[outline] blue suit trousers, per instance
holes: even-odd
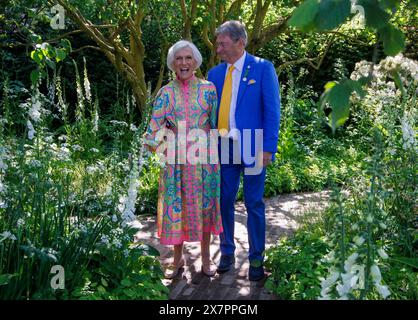
[[[235,211],[234,205],[239,187],[241,172],[243,175],[243,184],[244,200],[247,213],[247,224],[249,248],[249,261],[256,260],[263,261],[265,246],[265,205],[263,199],[266,171],[264,167],[260,174],[256,175],[245,175],[244,170],[245,166],[242,164],[233,164],[233,146],[232,139],[228,149],[223,152],[229,152],[229,164],[221,164],[221,213],[224,232],[220,235],[220,246],[222,255],[234,255],[235,250],[234,233]],[[219,153],[221,156],[221,149]]]

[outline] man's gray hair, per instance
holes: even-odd
[[[239,21],[235,20],[229,20],[231,21],[227,21],[217,28],[215,32],[215,36],[221,35],[228,35],[232,40],[236,42],[240,39],[244,40],[245,47],[247,44],[247,33],[245,27],[245,25]]]
[[[185,40],[181,40],[177,42],[168,50],[167,59],[167,65],[170,70],[174,72],[175,72],[174,65],[175,54],[180,50],[188,47],[192,50],[193,56],[197,63],[195,69],[198,69],[202,63],[202,56],[200,52],[197,48],[192,42]]]

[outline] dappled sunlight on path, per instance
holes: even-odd
[[[213,278],[209,278],[201,274],[201,262],[199,258],[200,248],[200,243],[185,243],[184,250],[184,255],[187,261],[181,273],[174,280],[163,280],[165,285],[170,288],[170,299],[189,300],[221,300],[225,299],[230,300],[250,299],[255,300],[269,300],[278,298],[268,292],[263,286],[265,280],[257,282],[250,282],[247,277],[249,265],[248,258],[248,236],[246,226],[247,217],[244,202],[237,202],[235,208],[235,228],[236,260],[235,267],[226,273],[218,274]],[[297,227],[297,218],[304,213],[324,208],[328,203],[330,191],[321,192],[284,194],[273,198],[265,199],[266,211],[266,249],[276,244],[282,236],[291,234]],[[139,220],[142,227],[136,236],[137,241],[153,246],[160,251],[160,260],[163,265],[169,264],[172,258],[172,246],[164,246],[159,243],[156,231],[155,217],[140,217]],[[211,253],[213,261],[217,264],[220,258],[219,236],[213,236],[211,244]]]

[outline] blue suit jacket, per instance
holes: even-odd
[[[278,78],[273,65],[270,61],[257,57],[255,57],[247,53],[242,71],[240,84],[237,98],[237,102],[235,115],[236,125],[241,134],[241,146],[245,148],[244,143],[248,146],[249,142],[245,135],[251,134],[251,156],[255,156],[261,151],[272,152],[274,161],[274,156],[277,150],[278,137],[280,124],[280,95]],[[208,80],[215,84],[218,96],[218,105],[220,105],[221,98],[227,65],[226,63],[221,63],[209,71]],[[257,136],[258,146],[262,141],[262,150],[259,146],[256,151],[256,129],[263,129],[263,133],[262,138]],[[254,165],[247,162],[245,157],[241,159],[245,165]]]

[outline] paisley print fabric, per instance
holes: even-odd
[[[220,168],[217,157],[217,148],[210,148],[209,131],[216,128],[217,106],[217,99],[215,86],[210,82],[194,77],[184,82],[177,80],[172,81],[160,89],[156,97],[153,108],[153,113],[145,137],[145,143],[154,148],[161,144],[158,132],[172,130],[176,147],[173,155],[173,149],[168,148],[165,154],[168,160],[172,156],[175,161],[167,161],[160,172],[157,215],[158,227],[158,235],[162,244],[173,245],[189,242],[201,241],[203,232],[210,232],[218,236],[222,231],[222,225],[220,211]],[[206,140],[185,139],[180,133],[190,134],[192,129],[201,129],[206,135]],[[187,161],[188,153],[206,156],[198,163]]]

